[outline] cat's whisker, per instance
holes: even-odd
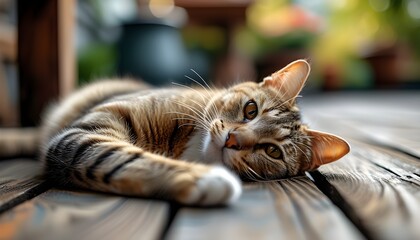
[[[281,178],[265,179],[259,175],[257,176],[261,178],[262,179],[258,179],[253,175],[247,171],[244,173],[246,173],[248,178],[253,181],[258,182],[266,183],[267,182],[273,182],[281,180]],[[252,168],[251,170],[253,171]]]
[[[180,121],[186,120],[191,122],[185,123],[182,124],[193,124],[197,126],[198,126],[200,125],[195,123],[196,121],[194,119],[182,117],[183,118],[175,118],[172,120],[182,120]]]
[[[307,161],[310,161],[310,157],[296,144],[295,143],[296,146],[305,157]]]
[[[193,115],[187,113],[179,112],[168,112],[164,114],[176,114],[189,117],[190,120],[195,120],[193,121],[202,120],[197,117]]]
[[[175,101],[173,102],[179,105],[188,109],[194,113],[201,119],[205,121],[207,120],[204,115],[203,112],[202,112],[198,109],[183,102],[177,101]]]
[[[196,124],[190,123],[185,123],[180,125],[179,124],[178,128],[182,128],[184,126],[191,126],[199,128],[202,128],[202,126]]]
[[[182,117],[180,118],[175,118],[172,120],[177,120],[175,119],[182,120],[187,120],[192,121],[194,122],[186,123],[182,124],[177,127],[179,128],[186,125],[194,126],[201,129],[205,130],[210,131],[210,128],[205,124],[200,121],[196,120],[198,119],[186,118]]]
[[[212,96],[214,97],[216,95],[215,88],[213,84],[208,84],[208,82],[198,73],[193,69],[191,69],[192,72],[197,75],[206,86],[209,91],[210,91],[211,95]]]
[[[278,181],[282,179],[281,177],[275,178],[270,178],[270,179],[262,177],[260,174],[256,173],[256,171],[251,168],[251,167],[246,164],[244,164],[245,166],[245,168],[243,168],[244,172],[250,180],[257,182],[273,182]],[[259,179],[255,178],[258,177]]]
[[[192,81],[202,87],[206,92],[209,97],[210,97],[214,94],[211,93],[214,93],[211,89],[207,88],[202,84],[193,78],[187,75],[185,75],[186,78]]]
[[[202,109],[203,109],[204,112],[205,110],[205,105],[192,99],[188,100],[191,101],[191,102],[196,104]]]
[[[178,117],[176,118],[171,119],[174,120],[186,120],[190,121],[195,122],[196,119],[189,118],[185,117]]]
[[[207,84],[207,80],[206,82],[203,77],[193,69],[189,69],[195,74],[196,74],[207,87],[207,88],[210,92],[213,97],[215,95],[215,91],[213,89],[215,88],[210,87],[208,83]],[[217,109],[215,105],[213,104],[211,104],[211,106],[215,112],[216,116],[218,115],[217,113]],[[213,100],[212,103],[214,103]],[[209,93],[208,90],[207,92]]]
[[[254,179],[255,180],[261,180],[264,178],[261,176],[252,169],[251,167],[247,166],[247,170],[251,172],[252,174],[251,175]],[[257,176],[259,178],[261,179],[257,179],[253,176]]]
[[[198,76],[207,87],[209,89],[213,92],[212,88],[210,87],[208,83],[204,80],[202,76],[195,71],[194,69],[189,69]]]
[[[187,75],[184,75],[186,78],[192,81],[203,88],[204,89],[205,89],[208,95],[211,96],[211,95],[207,88],[202,84],[193,78]]]
[[[206,96],[202,93],[196,89],[186,85],[174,82],[172,82],[172,84],[180,87],[186,88],[192,90],[198,94],[202,99],[205,102],[209,100],[209,96]]]
[[[250,170],[250,167],[243,163],[240,163],[241,167],[240,168],[242,169],[243,173],[247,179],[257,182],[259,181],[252,173]],[[251,170],[253,171],[252,168]]]
[[[194,117],[190,120],[193,120],[194,124],[195,122],[197,126],[201,126],[201,128],[206,130],[210,130],[210,128],[208,122],[202,119],[197,117]]]
[[[216,105],[214,101],[212,101],[211,104],[211,106],[213,110],[214,118],[218,117],[219,115],[220,117],[220,110]]]
[[[190,70],[195,74],[196,74],[205,85],[205,86],[193,78],[189,76],[186,75],[184,76],[197,84],[203,88],[206,92],[209,98],[208,99],[210,103],[209,108],[212,110],[210,111],[206,111],[210,117],[211,120],[216,118],[219,114],[218,113],[217,108],[214,103],[210,98],[212,95],[214,98],[215,93],[214,91],[209,85],[195,70],[191,69]]]
[[[220,116],[219,110],[216,105],[214,101],[210,101],[210,102],[208,106],[209,110],[205,109],[206,111],[209,115],[211,120],[213,120],[217,118],[219,116]]]
[[[263,177],[259,174],[246,163],[242,161],[234,161],[240,164],[242,169],[243,169],[245,174],[246,174],[249,179],[258,182],[265,182],[264,177]]]
[[[192,105],[190,105],[182,101],[176,100],[173,102],[179,105],[187,108],[192,111],[198,115],[202,115],[203,114],[202,109],[199,109]]]
[[[184,119],[185,120],[189,120],[198,123],[202,128],[203,129],[209,130],[208,124],[205,124],[208,122],[203,122],[203,120],[202,119],[198,117],[187,113],[181,112],[169,112],[165,114],[178,114],[186,117],[181,117],[173,118],[174,120],[176,119],[180,119],[180,120]]]

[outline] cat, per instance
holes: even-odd
[[[40,157],[44,166],[46,179],[59,186],[70,186],[117,194],[169,200],[188,205],[227,205],[238,199],[242,191],[241,181],[270,181],[298,175],[339,159],[350,151],[347,141],[334,135],[309,129],[301,120],[301,114],[295,101],[310,73],[310,66],[306,60],[297,60],[264,79],[261,83],[249,82],[241,83],[226,89],[211,88],[203,81],[200,88],[181,86],[174,88],[153,89],[137,81],[122,80],[97,82],[87,86],[76,92],[48,112],[42,125],[40,141],[42,146]]]

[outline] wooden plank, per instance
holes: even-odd
[[[75,192],[55,190],[51,190],[17,207],[12,210],[0,215],[0,230],[1,234],[0,239],[158,239],[166,223],[168,212],[168,204],[163,202],[154,202],[147,200],[81,192]]]
[[[391,93],[387,92],[381,93],[371,94],[356,94],[340,95],[332,94],[320,97],[312,97],[311,101],[302,100],[302,107],[304,116],[311,125],[316,127],[325,129],[341,135],[359,140],[372,142],[397,149],[401,151],[420,158],[420,110],[419,106],[420,100],[420,92],[396,92]]]
[[[0,213],[32,197],[45,191],[44,187],[39,187],[42,182],[43,181],[37,178],[41,173],[41,168],[40,163],[33,160],[27,159],[16,159],[12,160],[8,160],[0,161]]]
[[[330,200],[318,190],[316,186],[306,177],[294,177],[296,178],[287,179],[280,181],[276,184],[270,184],[270,187],[274,194],[276,205],[278,215],[283,228],[283,233],[287,233],[287,235],[283,234],[283,239],[365,239],[358,230]]]
[[[18,56],[20,99],[20,114],[22,126],[33,126],[39,124],[40,114],[42,111],[51,100],[57,99],[62,95],[69,92],[74,83],[74,57],[72,39],[72,25],[68,23],[74,20],[74,0],[58,1],[60,0],[36,0],[30,1],[20,0],[17,2],[18,22]],[[68,12],[64,11],[64,7],[68,7]]]
[[[278,183],[247,186],[239,202],[226,209],[206,209],[186,208],[181,210],[177,215],[168,234],[168,239],[300,239],[364,239],[361,235],[331,202],[305,177],[299,177],[289,180],[285,180]]]
[[[384,117],[379,113],[377,113],[375,118],[382,119],[375,123],[373,122],[374,118],[365,115],[362,119],[355,119],[351,117],[346,117],[344,114],[339,117],[326,114],[322,112],[310,115],[310,122],[315,123],[314,125],[327,130],[346,137],[361,141],[374,143],[396,149],[400,151],[411,155],[420,158],[420,127],[417,123],[411,122],[414,120],[420,122],[420,111],[418,114],[414,112],[409,114],[393,113],[401,118],[400,126],[396,126],[397,124],[391,122],[383,123]],[[402,119],[411,119],[406,121]],[[391,121],[389,117],[387,121]]]
[[[420,230],[417,225],[420,220],[420,165],[408,165],[402,161],[383,153],[352,143],[353,148],[350,154],[342,160],[322,167],[321,166],[320,171],[332,185],[336,187],[343,197],[349,202],[373,235],[380,239],[420,239]]]
[[[247,187],[240,199],[237,203],[229,207],[225,208],[206,209],[200,208],[184,208],[179,211],[176,216],[167,235],[167,239],[180,239],[185,240],[192,239],[196,240],[203,239],[280,239],[283,235],[281,225],[275,211],[274,203],[269,191],[261,185],[252,185]]]
[[[305,116],[314,128],[335,133],[349,140],[352,147],[350,154],[337,162],[321,167],[319,171],[322,175],[313,177],[317,184],[317,177],[324,177],[351,206],[373,238],[384,239],[420,239],[420,231],[417,226],[420,219],[420,163],[417,159],[401,153],[405,152],[417,157],[419,148],[418,141],[420,110],[417,105],[420,100],[420,96],[412,93],[402,94],[383,94],[376,94],[321,97],[304,105]],[[372,142],[393,148],[386,149],[368,144]]]

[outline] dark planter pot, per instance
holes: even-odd
[[[154,85],[166,85],[172,82],[185,82],[185,75],[188,70],[189,61],[187,52],[182,41],[179,30],[177,28],[164,24],[158,23],[136,22],[131,22],[123,25],[123,31],[118,43],[118,70],[120,75],[125,76],[129,76],[141,79]]]

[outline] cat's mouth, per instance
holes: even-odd
[[[223,164],[224,165],[228,166],[227,161],[226,159],[225,161],[226,150],[228,150],[224,147],[222,147],[221,150],[221,161]]]
[[[235,158],[233,157],[235,156],[231,156],[238,150],[231,149],[224,146],[221,150],[221,160],[223,164],[224,165],[228,167],[229,169],[234,170],[234,164],[233,164],[231,159]]]

